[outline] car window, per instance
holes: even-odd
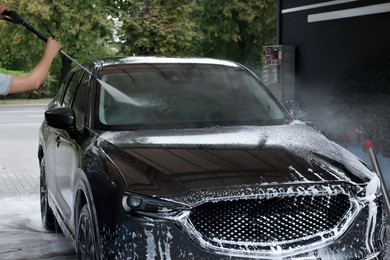
[[[100,123],[108,126],[129,125],[183,124],[192,123],[216,123],[221,124],[229,122],[265,122],[281,120],[285,119],[285,112],[276,101],[253,75],[241,67],[200,64],[155,64],[151,65],[143,65],[131,66],[108,72],[102,76],[102,80],[108,83],[121,93],[118,99],[118,94],[107,89],[101,89],[99,96],[98,116]]]
[[[75,115],[76,122],[76,126],[80,131],[84,127],[87,113],[88,96],[89,86],[90,77],[88,73],[84,73],[84,74],[81,79],[79,86],[77,89],[74,99],[72,107],[74,111]]]
[[[78,85],[80,81],[80,79],[83,73],[83,70],[78,70],[72,75],[68,85],[66,89],[65,95],[63,101],[63,106],[68,107],[70,107],[73,100],[74,95]]]
[[[56,94],[52,101],[48,106],[49,109],[53,109],[53,108],[61,106],[63,101],[65,92],[67,88],[69,82],[74,74],[75,73],[68,73],[62,82],[60,86],[59,90]]]

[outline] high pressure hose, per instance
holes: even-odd
[[[122,102],[129,103],[136,106],[144,106],[139,102],[138,102],[117,89],[109,84],[101,80],[88,69],[82,65],[62,50],[59,50],[61,54],[79,66],[79,67],[90,75],[92,79],[96,81],[108,92],[118,101]],[[34,34],[43,41],[45,42],[49,41],[47,37],[38,31],[32,26],[25,21],[16,11],[10,10],[6,10],[2,13],[7,17],[3,18],[3,19],[9,22],[16,23],[14,24],[23,25],[27,29]]]

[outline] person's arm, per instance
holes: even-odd
[[[47,76],[53,60],[61,48],[61,45],[55,40],[50,37],[47,42],[45,46],[45,50],[43,55],[40,61],[32,70],[27,76],[14,76],[13,82],[8,93],[16,93],[25,92],[31,90],[38,89],[44,81]]]

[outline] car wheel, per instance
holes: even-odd
[[[48,200],[48,194],[45,177],[45,171],[44,160],[42,157],[40,164],[40,201],[41,217],[43,226],[47,229],[53,231],[56,229],[56,224],[55,217],[49,205]]]
[[[92,219],[92,215],[87,204],[82,207],[79,217],[77,227],[77,251],[78,259],[98,259],[97,254],[97,249],[96,232],[93,223]]]

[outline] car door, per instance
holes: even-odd
[[[55,172],[56,180],[55,178],[56,186],[55,198],[65,222],[69,222],[72,216],[73,202],[73,196],[72,185],[75,172],[78,167],[79,163],[78,155],[80,150],[78,145],[72,134],[65,130],[60,129],[56,129],[55,144],[56,144],[55,151]],[[84,71],[80,70],[75,72],[67,87],[62,105],[64,107],[72,107],[78,88],[83,78]]]
[[[50,127],[46,124],[42,124],[42,132],[45,139],[47,139],[43,143],[45,144],[44,151],[45,174],[45,178],[48,192],[48,194],[51,200],[56,197],[55,195],[57,190],[56,183],[56,153],[58,133],[58,129]],[[48,110],[60,107],[63,101],[65,93],[68,87],[74,73],[69,73],[66,77],[61,85],[59,90],[56,96],[53,100],[48,106]]]

